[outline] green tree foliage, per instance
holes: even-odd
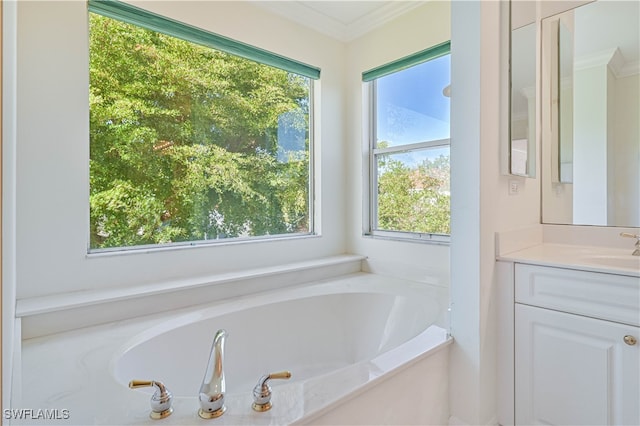
[[[441,156],[433,160],[427,159],[415,167],[410,167],[401,161],[388,157],[381,159],[379,166],[378,185],[378,229],[441,234],[450,234],[449,157]]]
[[[90,208],[92,248],[116,247],[221,238],[304,232],[309,230],[308,189],[309,185],[308,144],[309,80],[303,77],[95,14],[90,14]],[[283,151],[278,140],[279,123],[289,124],[288,130],[302,135],[304,146]]]

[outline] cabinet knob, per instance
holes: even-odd
[[[626,344],[632,346],[636,344],[637,343],[637,339],[633,336],[629,335],[625,335],[623,339]]]

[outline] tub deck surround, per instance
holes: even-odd
[[[69,410],[69,419],[51,422],[55,424],[160,424],[148,417],[151,391],[130,390],[125,382],[131,379],[160,380],[174,393],[174,412],[162,424],[180,425],[227,424],[302,424],[316,420],[333,407],[344,406],[353,398],[366,398],[369,389],[433,358],[444,350],[451,341],[446,330],[438,325],[446,313],[447,290],[442,287],[360,272],[340,277],[234,299],[218,305],[188,308],[79,329],[23,341],[22,358],[21,398],[14,402],[14,408],[31,407],[54,410]],[[197,332],[197,323],[228,329],[229,337],[226,345],[225,372],[227,379],[226,413],[216,420],[203,420],[198,417],[197,391],[206,365],[188,357],[198,350],[188,347],[187,340],[171,343],[177,336]],[[272,381],[273,409],[260,414],[251,408],[253,387],[261,374],[290,368],[293,375],[289,381]],[[241,312],[272,313],[292,308],[300,300],[300,311],[274,319],[277,328],[288,322],[286,334],[304,334],[290,336],[290,343],[274,337],[275,346],[259,351],[251,345],[279,332],[279,328],[269,329],[269,318],[258,317],[246,325]],[[323,358],[310,358],[304,352],[304,339],[315,331],[320,333],[316,348],[327,347]],[[350,316],[370,316],[370,330],[362,330],[363,322],[347,326],[339,320]],[[150,353],[164,348],[167,354],[136,368],[136,357],[154,356]],[[180,371],[195,378],[196,383],[180,382]],[[209,346],[215,328],[206,336],[195,336]],[[13,424],[42,424],[41,420],[22,420]],[[419,388],[429,389],[428,378],[421,378]],[[317,314],[324,311],[325,317],[320,328]],[[349,344],[354,345],[343,351],[347,358],[335,356]],[[379,309],[365,310],[372,301]],[[180,353],[186,354],[188,360],[175,359]],[[441,303],[437,308],[430,300],[440,299]],[[363,294],[363,301],[348,300]],[[405,335],[394,341],[394,336],[404,331]],[[276,348],[287,353],[280,356],[274,352]],[[426,310],[414,312],[422,304]],[[378,311],[387,317],[376,317]],[[208,356],[208,347],[201,356]],[[251,329],[253,337],[245,336]]]
[[[307,261],[262,268],[248,268],[242,271],[127,287],[59,294],[16,300],[16,317],[21,319],[22,326],[22,337],[26,339],[125,319],[217,301],[339,276],[361,271],[361,264],[365,257],[358,255],[340,255]]]

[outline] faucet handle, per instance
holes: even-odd
[[[619,234],[621,237],[632,238],[640,239],[640,235],[630,233],[622,232]]]
[[[173,412],[172,403],[173,395],[165,386],[162,382],[156,381],[151,381],[133,380],[129,382],[129,388],[134,389],[142,387],[155,387],[155,392],[151,398],[150,402],[151,408],[150,417],[153,419],[162,419],[168,417]]]
[[[254,403],[252,404],[252,408],[256,411],[262,412],[270,410],[272,406],[270,401],[271,397],[271,388],[267,382],[272,379],[289,379],[291,376],[291,372],[287,371],[282,371],[282,372],[267,374],[262,376],[253,390]]]
[[[631,233],[621,232],[619,236],[629,238],[633,238],[637,239],[635,245],[636,249],[633,253],[634,257],[640,255],[640,235]]]

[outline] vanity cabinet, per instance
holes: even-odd
[[[640,279],[635,277],[515,263],[515,424],[520,425],[531,424],[640,425],[640,318]]]

